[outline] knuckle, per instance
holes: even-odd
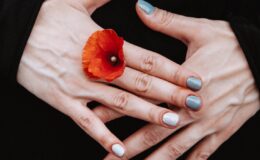
[[[111,116],[108,110],[103,108],[96,108],[93,110],[94,114],[95,112],[97,116],[103,121],[109,120],[111,117]]]
[[[175,159],[181,156],[187,148],[187,147],[183,145],[171,144],[168,146],[169,153],[168,151],[169,154],[168,155],[171,159]]]
[[[206,27],[209,26],[210,22],[208,19],[204,18],[196,18],[198,19],[194,19],[198,26],[198,28],[201,28],[202,26]]]
[[[88,131],[91,127],[92,129],[92,122],[90,117],[86,116],[80,116],[77,121],[77,123],[83,130]]]
[[[171,77],[173,78],[171,78],[173,81],[174,82],[177,84],[181,84],[180,83],[182,79],[181,78],[182,70],[181,66],[177,66],[175,71],[173,73],[172,71],[172,76]]]
[[[173,105],[177,105],[178,97],[179,97],[178,94],[175,93],[179,93],[174,91],[171,96],[170,99],[170,100]]]
[[[161,139],[160,136],[161,138],[161,133],[157,130],[147,130],[149,131],[145,131],[145,133],[143,135],[143,142],[144,146],[149,147],[154,145],[158,143],[158,141],[159,143]]]
[[[175,16],[174,16],[175,14],[169,12],[164,10],[161,11],[161,12],[155,15],[156,16],[158,17],[159,21],[159,23],[160,25],[165,27],[169,25],[173,20]]]
[[[186,101],[187,93],[184,92],[186,92],[185,89],[183,89],[178,87],[172,92],[171,99],[171,103],[180,107],[182,107],[186,106],[186,102],[184,101]]]
[[[160,120],[160,116],[157,115],[161,115],[165,112],[163,111],[159,111],[161,110],[157,108],[159,107],[153,107],[149,110],[148,115],[148,117],[150,121],[154,122],[158,122],[159,124]]]
[[[124,110],[128,102],[129,96],[129,94],[125,92],[121,92],[123,93],[116,94],[113,98],[113,105],[117,108],[123,110]]]
[[[99,143],[100,143],[107,148],[109,148],[113,143],[115,141],[113,137],[112,139],[112,136],[110,134],[106,133],[105,133],[101,136],[100,137]]]
[[[145,56],[142,61],[141,65],[141,69],[146,72],[150,72],[154,70],[153,69],[156,63],[156,57],[155,59],[154,55],[147,55],[149,56]]]
[[[197,156],[197,159],[200,160],[207,160],[210,156],[211,155],[207,152],[199,152]]]
[[[210,33],[209,29],[206,28],[208,27],[202,26],[202,24],[198,24],[200,25],[197,25],[197,27],[194,27],[195,32],[194,30],[194,36],[199,37],[197,38],[210,37],[211,35],[211,31]]]
[[[208,19],[200,18],[198,19],[196,19],[196,25],[194,25],[194,29],[195,31],[194,33],[198,36],[211,36],[214,32],[213,33],[215,26],[216,25],[212,25]]]
[[[151,86],[152,78],[152,77],[146,74],[140,73],[142,74],[138,74],[135,80],[135,82],[136,90],[140,92],[148,92]]]
[[[201,118],[202,117],[202,113],[200,112],[196,112],[188,110],[186,111],[187,117],[191,120],[197,120]]]

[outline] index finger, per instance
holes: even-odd
[[[132,68],[136,69],[143,72],[170,82],[183,87],[188,88],[194,91],[197,91],[201,89],[202,85],[202,81],[199,75],[194,72],[189,70],[170,60],[156,53],[136,46],[129,43],[125,42],[124,49],[125,57],[127,65]]]
[[[81,128],[90,136],[98,142],[105,149],[110,153],[114,155],[123,159],[125,159],[125,146],[105,125],[88,107],[86,107],[80,103],[74,103],[76,104],[71,103],[73,104],[66,104],[66,107],[71,108],[69,117]]]
[[[154,124],[149,124],[140,129],[128,137],[123,141],[128,151],[126,156],[128,157],[126,158],[131,158],[154,146],[172,134],[177,131],[181,128],[187,125],[193,121],[186,113],[186,112],[181,111],[178,113],[183,120],[180,123],[178,127],[173,129],[165,128],[162,127]],[[114,155],[110,154],[108,154],[105,159],[106,160],[115,160],[117,159]]]

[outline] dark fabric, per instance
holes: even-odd
[[[231,16],[230,15],[229,20],[234,32],[235,33],[242,48],[248,61],[250,67],[255,78],[256,83],[258,87],[259,90],[260,88],[260,63],[259,64],[260,56],[260,46],[259,48],[260,40],[260,31],[259,26],[257,26],[253,23],[250,22],[246,19],[242,17]],[[260,19],[260,15],[258,15],[259,21]]]
[[[1,0],[0,5],[0,22],[1,26],[0,37],[1,42],[0,55],[0,70],[1,80],[3,80],[9,84],[14,84],[16,81],[16,74],[20,59],[22,54],[28,38],[30,34],[42,3],[45,0]]]
[[[1,150],[4,154],[4,159],[13,160],[21,159],[32,160],[79,160],[81,159],[94,160],[102,159],[106,153],[97,143],[88,136],[68,118],[37,98],[15,83],[15,77],[20,58],[34,22],[42,0],[0,0],[1,27],[0,34],[1,43],[0,54],[0,71],[1,79],[6,82],[1,84],[1,90],[3,94],[1,97],[1,131],[3,135],[1,138]],[[225,20],[229,21],[244,51],[256,80],[259,85],[259,61],[260,47],[259,6],[256,0],[249,1],[243,0],[216,0],[212,1],[202,0],[151,0],[150,2],[159,7],[170,11],[188,16]],[[181,42],[150,30],[139,20],[135,12],[135,1],[131,0],[111,0],[113,1],[97,11],[93,16],[94,19],[97,23],[106,28],[113,28],[128,41],[159,53],[181,64],[184,60],[186,48]],[[225,159],[235,159],[239,160],[250,159],[259,159],[260,133],[259,128],[259,113],[250,120],[210,158],[214,160]],[[122,140],[146,123],[130,118],[124,118],[108,124],[109,128]],[[152,151],[150,150],[134,159],[140,160]],[[12,88],[6,86],[7,82]]]
[[[260,46],[259,48],[260,40],[260,15],[259,8],[260,10],[260,5],[259,1],[255,0],[250,2],[245,0],[241,1],[235,1],[228,3],[229,7],[229,15],[227,16],[227,20],[229,21],[234,32],[237,37],[240,44],[242,48],[249,63],[249,65],[255,78],[258,89],[260,89],[260,62],[259,64],[260,56]],[[232,4],[237,3],[237,6]]]

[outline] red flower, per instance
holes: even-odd
[[[111,29],[106,29],[101,31],[97,31],[91,35],[86,44],[83,51],[82,61],[83,65],[84,72],[91,78],[97,78],[104,79],[107,81],[111,81],[122,75],[125,67],[125,63],[123,51],[123,45],[124,41],[123,38],[119,37],[115,31]]]

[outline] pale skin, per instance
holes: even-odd
[[[186,62],[182,65],[196,72],[202,77],[204,83],[203,87],[199,92],[204,100],[204,106],[200,111],[195,113],[174,108],[182,118],[179,127],[175,129],[166,129],[154,124],[150,124],[139,130],[123,141],[128,150],[127,156],[129,159],[155,145],[167,137],[171,135],[170,139],[153,153],[145,159],[150,160],[173,160],[179,157],[192,147],[195,146],[195,148],[186,159],[191,160],[206,160],[227,140],[249,119],[259,110],[260,103],[259,100],[259,93],[254,83],[254,79],[252,75],[242,50],[239,45],[235,36],[227,22],[193,18],[179,15],[156,8],[154,12],[148,15],[137,6],[136,9],[140,18],[147,26],[156,31],[158,31],[180,40],[188,46]],[[102,119],[106,122],[120,116],[118,113],[106,111],[108,114],[104,114]],[[104,159],[109,160],[117,160],[111,154]],[[185,128],[177,134],[172,134],[180,128]],[[100,112],[103,108],[99,108]]]
[[[166,124],[163,118],[166,113],[171,113],[177,115],[174,111],[160,107],[140,97],[168,103],[188,110],[185,100],[187,96],[192,95],[199,97],[199,94],[187,88],[187,79],[190,77],[196,77],[200,79],[199,75],[163,57],[158,54],[125,42],[124,48],[125,58],[127,65],[123,75],[111,83],[129,91],[124,91],[107,85],[106,83],[96,82],[90,79],[84,74],[81,64],[81,59],[82,49],[89,36],[94,32],[101,29],[89,16],[99,7],[107,2],[102,0],[46,0],[42,6],[20,62],[17,77],[18,82],[29,91],[56,109],[68,116],[89,135],[99,143],[109,152],[126,160],[126,148],[120,140],[108,130],[102,121],[103,119],[98,109],[92,111],[87,107],[87,103],[94,100],[108,107],[101,111],[111,108],[111,111],[141,119],[168,128],[175,128],[177,124],[173,125]],[[121,145],[120,149],[113,150],[114,144]],[[163,91],[160,87],[164,87]]]

